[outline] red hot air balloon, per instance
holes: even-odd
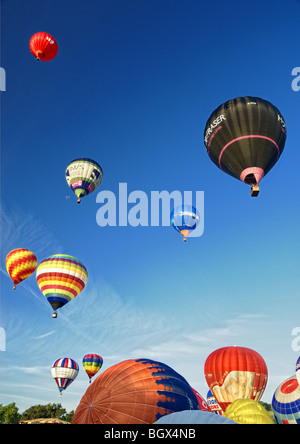
[[[250,398],[259,401],[263,393],[267,383],[268,373],[266,364],[263,358],[255,351],[248,348],[235,346],[221,348],[213,352],[207,357],[204,368],[205,376],[208,385],[223,411],[236,399],[243,398]]]
[[[53,59],[56,55],[58,51],[58,46],[56,41],[53,36],[45,32],[38,32],[32,36],[30,40],[29,45],[30,50],[37,60],[45,61],[49,61]]]
[[[197,399],[192,389],[186,380],[169,366],[159,362],[146,359],[134,359],[121,362],[109,368],[99,376],[89,387],[83,396],[76,410],[71,424],[152,424],[162,416],[176,411],[187,410],[200,410]]]

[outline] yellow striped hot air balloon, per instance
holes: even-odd
[[[85,266],[77,259],[75,257],[63,254],[57,254],[48,257],[39,264],[36,273],[37,282],[40,289],[54,310],[52,317],[56,319],[57,315],[56,310],[64,305],[73,299],[82,291],[86,284],[88,275]]]
[[[23,248],[11,250],[8,254],[5,262],[8,273],[12,280],[14,285],[13,289],[16,289],[16,285],[17,285],[32,274],[35,270],[37,266],[37,259],[34,253],[28,250]]]

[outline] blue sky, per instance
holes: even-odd
[[[90,0],[86,2],[75,0],[1,0],[1,66],[6,70],[6,91],[1,93],[1,327],[6,331],[6,350],[0,352],[0,403],[15,402],[21,411],[37,403],[61,402],[67,410],[75,409],[89,382],[82,366],[77,379],[60,398],[49,368],[57,358],[69,356],[80,364],[85,353],[100,353],[104,358],[103,370],[122,360],[146,357],[166,363],[180,373],[204,396],[208,393],[203,370],[206,357],[217,348],[229,345],[252,347],[263,356],[269,369],[269,379],[263,400],[270,403],[277,385],[294,373],[298,352],[292,348],[292,330],[299,326],[299,148],[299,93],[292,90],[292,68],[299,66],[300,1],[256,0],[245,3],[235,0],[224,2],[165,0]],[[207,156],[203,141],[204,126],[212,111],[227,99],[247,95],[259,96],[270,101],[279,108],[287,124],[287,143],[279,162],[262,181],[259,198],[251,198],[249,187],[220,171]],[[95,217],[101,205],[95,201],[99,191],[109,190],[118,195],[119,183],[127,183],[128,191],[142,190],[150,197],[152,191],[204,191],[204,235],[184,243],[173,227],[99,227]],[[34,251],[39,262],[51,254],[60,253],[73,255],[83,262],[90,274],[83,293],[60,311],[56,320],[51,319],[51,308],[38,288],[34,274],[14,291],[5,267],[5,258],[9,250],[22,247]],[[103,167],[104,175],[101,187],[78,205],[65,180],[65,168],[76,157],[91,157]],[[29,39],[37,31],[47,31],[56,38],[59,48],[57,57],[51,62],[36,62],[29,50]]]

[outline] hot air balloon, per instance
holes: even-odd
[[[211,115],[206,124],[204,135],[204,143],[208,154],[212,161],[223,171],[247,184],[251,185],[251,196],[257,196],[259,191],[259,183],[275,164],[278,160],[284,148],[286,137],[286,127],[284,119],[277,108],[265,99],[245,96],[230,100],[218,107]]]
[[[236,422],[224,416],[220,416],[215,414],[211,412],[206,412],[198,410],[185,410],[183,411],[175,412],[164,416],[157,420],[154,424],[161,425],[166,424],[164,425],[187,424],[237,424]],[[186,437],[185,435],[181,438]]]
[[[224,416],[240,424],[275,424],[274,420],[272,419],[270,415],[264,407],[258,402],[251,399],[236,399],[233,403],[228,406],[225,411]]]
[[[37,60],[45,61],[49,61],[53,59],[56,55],[58,51],[58,46],[53,36],[45,32],[38,32],[32,36],[30,40],[29,45],[30,50]]]
[[[89,378],[89,382],[91,383],[91,378],[99,371],[102,366],[103,362],[103,360],[101,356],[96,354],[86,354],[83,359],[83,366]]]
[[[284,381],[276,390],[273,396],[272,403],[272,408],[277,424],[300,424],[300,387],[297,379],[295,376],[291,376],[291,377]]]
[[[57,316],[56,310],[75,298],[83,289],[87,281],[87,271],[84,265],[77,259],[75,257],[63,254],[57,254],[48,257],[39,264],[36,273],[37,282],[40,289],[54,310],[52,317],[56,318]]]
[[[198,391],[193,388],[192,389],[197,399],[199,404],[199,408],[203,411],[206,411],[211,412],[211,410],[206,401],[200,394]]]
[[[190,205],[181,205],[173,209],[170,216],[171,225],[181,234],[183,235],[185,241],[190,232],[194,230],[200,222],[200,218],[199,214],[197,210],[194,206]]]
[[[67,182],[71,189],[76,195],[78,198],[77,202],[80,203],[82,197],[87,195],[93,192],[101,184],[103,177],[103,171],[100,165],[95,161],[88,158],[79,158],[72,161],[67,167],[65,175]]]
[[[8,273],[12,280],[14,284],[13,289],[16,289],[16,285],[17,285],[32,274],[35,270],[37,266],[37,259],[34,253],[26,249],[21,248],[15,249],[10,252],[7,256],[5,262]]]
[[[79,369],[77,362],[72,359],[68,358],[60,358],[53,363],[51,370],[51,374],[57,385],[60,393],[60,398],[62,395],[62,391],[66,389],[75,379],[78,375]]]
[[[179,410],[198,409],[199,405],[193,390],[184,378],[171,368],[165,364],[147,359],[130,359],[112,366],[97,377],[93,384],[89,386],[76,409],[72,424],[151,424],[162,416]]]
[[[222,410],[214,396],[211,391],[210,389],[207,394],[207,403],[211,411],[217,414],[223,415],[224,412]]]
[[[300,357],[299,357],[296,363],[296,376],[299,383],[300,385]]]
[[[207,357],[204,368],[205,376],[208,385],[223,411],[236,399],[241,398],[250,398],[259,401],[263,393],[267,383],[268,373],[266,364],[262,357],[255,351],[248,348],[235,346],[221,348],[213,352]]]

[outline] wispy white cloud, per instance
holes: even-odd
[[[35,339],[36,340],[42,339],[47,337],[55,333],[55,330],[51,331],[47,333],[37,336]]]

